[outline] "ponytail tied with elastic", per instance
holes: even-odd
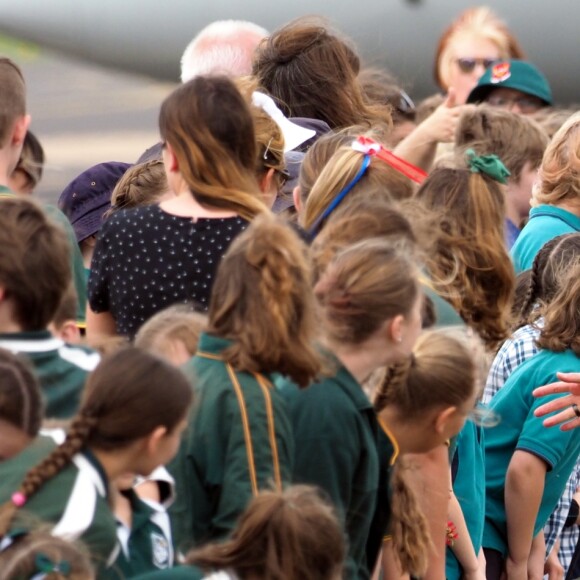
[[[465,154],[467,163],[472,173],[483,173],[498,182],[505,185],[508,178],[511,174],[499,157],[494,154],[484,155],[478,156],[472,148],[466,150]]]
[[[43,553],[39,553],[35,557],[34,563],[36,568],[36,573],[29,580],[44,580],[51,575],[57,573],[66,576],[70,575],[71,571],[71,566],[69,562],[65,560],[63,560],[57,563],[53,561],[50,557]]]

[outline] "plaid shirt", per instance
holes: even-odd
[[[580,460],[576,465],[576,469],[569,478],[563,495],[545,527],[544,530],[546,545],[546,554],[548,555],[559,536],[561,543],[558,555],[559,560],[564,569],[564,573],[566,574],[571,563],[580,534],[580,530],[577,524],[570,527],[564,528],[573,496],[577,488],[580,484]]]
[[[535,342],[541,330],[535,326],[527,325],[520,328],[507,340],[503,344],[499,350],[491,366],[486,383],[482,400],[484,404],[489,404],[494,395],[501,389],[513,371],[521,364],[535,355],[539,350]],[[541,319],[536,324],[540,327]]]

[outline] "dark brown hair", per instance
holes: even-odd
[[[552,301],[544,306],[541,312],[544,319],[544,323],[536,342],[539,348],[559,352],[570,349],[580,358],[580,256],[560,270],[560,286]]]
[[[323,499],[315,488],[306,486],[294,486],[282,491],[263,491],[252,501],[241,517],[231,539],[223,543],[211,544],[188,554],[186,560],[188,564],[193,564],[206,570],[232,569],[240,578],[259,578],[263,580],[328,580],[340,577],[342,563],[346,553],[344,536],[333,507]]]
[[[491,154],[497,154],[511,174],[510,179],[515,182],[519,181],[524,166],[528,161],[533,169],[537,169],[540,165],[549,140],[543,129],[532,119],[525,115],[519,115],[509,111],[483,104],[476,107],[466,108],[460,118],[456,133],[456,146],[462,151],[468,148],[473,148],[478,155]]]
[[[248,220],[267,209],[260,199],[260,193],[255,176],[256,146],[252,115],[242,96],[230,79],[219,76],[198,76],[178,88],[166,98],[162,105],[159,118],[159,124],[162,140],[170,144],[178,162],[180,172],[195,198],[203,205],[231,210]]]
[[[418,266],[408,248],[397,246],[384,239],[367,239],[347,247],[338,252],[319,279],[314,290],[318,299],[323,325],[326,331],[326,336],[333,344],[352,345],[359,345],[375,332],[385,321],[398,315],[405,315],[410,312],[419,294],[418,273]]]
[[[9,135],[17,118],[24,116],[26,113],[26,88],[23,75],[19,67],[11,60],[5,57],[0,57],[0,98],[2,105],[0,112],[0,147],[6,146]]]
[[[310,270],[306,255],[306,247],[290,227],[278,219],[265,215],[254,221],[246,231],[236,238],[221,261],[213,287],[209,310],[208,333],[232,340],[233,344],[224,352],[225,359],[238,370],[252,373],[261,372],[267,373],[278,372],[289,377],[301,386],[307,386],[320,371],[320,360],[312,344],[315,330],[314,302],[312,294]]]
[[[562,275],[570,265],[580,258],[580,233],[558,236],[547,242],[540,250],[534,260],[518,316],[517,328],[529,323],[536,319],[540,314],[539,310],[534,311],[534,307],[545,305],[551,302],[562,282]]]
[[[309,17],[297,19],[276,30],[259,45],[254,57],[253,72],[259,82],[276,100],[287,116],[312,118],[324,121],[332,128],[342,128],[362,123],[368,126],[380,122],[392,125],[389,108],[367,104],[357,80],[360,67],[359,57],[347,41],[331,30],[323,19]]]
[[[31,437],[36,437],[39,431],[43,417],[43,401],[39,382],[33,369],[28,361],[23,357],[0,348],[0,419],[7,422],[21,430]]]
[[[21,326],[23,331],[44,330],[53,318],[60,304],[63,295],[71,280],[68,240],[63,230],[47,216],[43,210],[32,200],[14,197],[0,199],[0,284],[4,290],[6,299],[12,302],[14,319]]]
[[[193,395],[191,386],[183,373],[157,357],[137,348],[126,348],[104,358],[87,380],[78,414],[71,422],[65,441],[38,465],[27,473],[17,491],[27,499],[34,495],[44,484],[68,465],[76,453],[86,447],[112,452],[123,448],[153,432],[158,427],[163,425],[170,433],[187,414]],[[10,501],[0,508],[0,536],[6,533],[18,508]]]
[[[469,169],[456,165],[452,167],[439,167],[433,170],[417,192],[416,198],[424,204],[426,211],[436,212],[441,216],[440,233],[435,250],[428,260],[429,274],[434,290],[452,304],[464,321],[478,333],[489,349],[493,349],[508,336],[510,311],[515,283],[515,274],[504,244],[504,191],[498,183],[483,173],[472,173]]]

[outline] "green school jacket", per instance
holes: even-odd
[[[117,522],[117,533],[121,546],[115,565],[128,579],[137,575],[169,568],[173,565],[173,552],[169,530],[164,528],[165,522],[156,517],[158,512],[141,499],[131,488],[121,493],[130,501],[132,516],[132,523],[130,531],[123,523]]]
[[[202,570],[194,566],[190,566],[182,565],[184,566],[179,566],[169,569],[156,572],[153,572],[141,575],[135,577],[134,580],[202,580],[211,574],[202,571]]]
[[[27,529],[38,520],[53,524],[52,533],[58,536],[81,540],[91,552],[92,558],[99,572],[99,578],[118,578],[108,572],[117,555],[116,522],[107,502],[108,488],[107,478],[100,464],[88,450],[76,455],[71,463],[42,486],[26,503],[19,511],[12,524],[11,529]],[[48,455],[56,445],[51,438],[41,436],[22,452],[16,456],[0,463],[0,504],[10,500],[11,496],[18,488],[26,473]]]
[[[377,504],[379,489],[380,462],[377,448],[378,426],[373,406],[354,377],[341,364],[334,375],[301,390],[288,381],[280,380],[281,391],[287,402],[294,432],[295,450],[293,482],[317,485],[326,492],[335,505],[348,537],[349,547],[344,576],[353,579],[365,579],[369,577],[366,548]]]
[[[170,509],[175,544],[184,554],[191,545],[225,537],[232,531],[239,516],[259,490],[281,485],[290,481],[293,452],[293,439],[284,401],[273,385],[270,377],[236,371],[221,359],[221,353],[231,342],[203,333],[200,338],[198,354],[183,368],[194,386],[195,397],[188,430],[183,439],[178,455],[168,468],[176,482],[176,501]]]
[[[534,388],[557,381],[556,372],[580,372],[580,359],[570,349],[560,353],[544,350],[522,364],[513,371],[503,387],[493,398],[488,408],[500,418],[497,425],[485,430],[485,466],[486,498],[485,519],[482,546],[500,551],[504,557],[508,554],[507,535],[507,523],[504,493],[506,475],[511,458],[516,450],[526,451],[544,460],[548,467],[545,479],[544,490],[534,529],[534,536],[542,529],[559,500],[580,453],[580,428],[562,432],[558,427],[550,428],[543,427],[543,418],[534,417],[534,410],[541,405],[562,395],[534,398],[532,392]]]
[[[42,205],[45,211],[65,232],[69,243],[71,272],[77,297],[77,322],[80,328],[86,327],[85,315],[87,299],[87,286],[84,271],[84,264],[78,243],[72,226],[67,218],[57,207],[50,205]],[[15,195],[10,189],[0,184],[0,197],[14,197]]]
[[[24,355],[32,362],[39,380],[46,405],[45,412],[46,418],[53,418],[64,419],[72,417],[76,412],[79,406],[81,393],[88,375],[97,365],[100,359],[99,354],[83,347],[66,345],[61,339],[53,337],[47,330],[42,331],[0,334],[0,348],[4,348],[14,353],[20,353]]]

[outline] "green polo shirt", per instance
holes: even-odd
[[[453,484],[453,490],[461,507],[472,544],[477,555],[481,547],[485,517],[485,468],[484,431],[481,426],[476,425],[472,420],[467,420],[457,439],[456,455],[457,469]],[[452,549],[447,546],[446,553],[446,580],[460,580],[463,570]]]
[[[532,394],[534,388],[557,381],[556,372],[580,372],[580,359],[570,350],[558,353],[544,350],[515,369],[499,392],[494,397],[488,407],[500,418],[498,425],[487,429],[485,435],[485,465],[486,499],[484,532],[482,546],[496,550],[508,556],[506,511],[504,500],[504,489],[507,470],[515,450],[523,450],[541,458],[548,465],[543,494],[534,529],[534,536],[542,529],[559,500],[580,453],[580,428],[565,432],[557,428],[545,428],[542,423],[543,419],[534,416],[535,408],[562,395],[555,395],[535,399]]]
[[[23,354],[32,362],[40,382],[46,405],[45,412],[45,417],[63,419],[72,417],[76,412],[79,406],[81,393],[88,375],[97,365],[100,359],[99,355],[87,348],[67,345],[61,340],[54,337],[47,331],[28,332],[0,334],[0,347],[15,353]]]
[[[69,243],[72,277],[77,297],[77,324],[83,329],[86,325],[87,284],[85,277],[83,258],[72,226],[67,218],[57,207],[50,205],[44,205],[43,207],[48,215],[59,225],[64,229]],[[15,195],[10,189],[0,184],[0,197],[14,197]]]
[[[170,509],[175,544],[183,554],[191,545],[225,537],[232,531],[239,516],[253,497],[261,490],[290,481],[293,452],[293,438],[284,400],[273,386],[271,377],[236,371],[222,359],[222,353],[232,342],[204,333],[200,337],[198,354],[183,367],[195,388],[195,401],[187,430],[176,458],[168,468],[176,482],[176,500]]]
[[[281,391],[288,404],[295,438],[294,483],[314,484],[326,492],[336,507],[348,537],[349,548],[345,574],[348,578],[364,579],[369,577],[367,562],[366,547],[377,504],[380,467],[377,445],[378,429],[376,416],[372,405],[361,386],[343,365],[336,361],[338,367],[334,375],[301,390],[288,381],[280,381]]]
[[[44,484],[26,503],[19,511],[13,521],[10,529],[25,529],[39,520],[53,524],[52,535],[81,540],[90,551],[95,564],[100,572],[99,578],[117,577],[107,572],[117,555],[116,523],[108,505],[108,485],[106,475],[102,467],[92,453],[86,451],[76,455],[71,463]],[[12,495],[19,487],[27,472],[38,464],[56,447],[52,438],[41,436],[18,455],[0,463],[0,504],[9,501]]]
[[[561,235],[580,232],[580,217],[559,207],[551,205],[541,205],[530,210],[530,219],[521,232],[511,250],[511,255],[516,274],[526,270],[532,268],[535,257],[541,248],[550,240]]]
[[[173,562],[173,553],[170,536],[156,517],[158,512],[141,499],[131,488],[121,492],[130,502],[132,518],[130,530],[122,522],[117,521],[117,534],[122,546],[115,564],[118,569],[128,578],[149,572],[170,568]]]

